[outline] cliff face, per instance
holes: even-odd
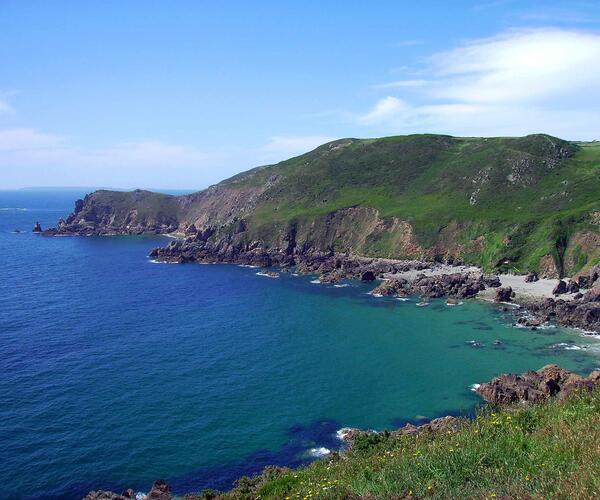
[[[288,255],[318,251],[402,259],[462,260],[489,268],[501,268],[521,271],[538,270],[551,277],[588,268],[600,258],[600,219],[599,178],[600,147],[594,143],[575,144],[542,134],[517,138],[459,138],[431,135],[417,135],[368,140],[344,139],[323,145],[313,151],[275,165],[252,169],[195,194],[175,197],[142,191],[127,193],[99,191],[78,202],[74,213],[55,230],[59,233],[124,234],[180,232],[187,234],[188,254],[199,246],[220,255],[257,250]]]

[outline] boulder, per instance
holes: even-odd
[[[504,287],[496,289],[495,300],[497,302],[510,302],[512,298],[513,294],[513,291],[511,287]]]
[[[531,271],[527,273],[527,274],[525,277],[525,282],[529,283],[538,281],[539,279],[537,272]]]
[[[567,293],[568,290],[566,282],[563,280],[559,280],[558,284],[554,287],[553,292],[552,290],[553,295],[558,295]]]
[[[570,280],[568,284],[567,285],[567,292],[570,293],[578,293],[580,289],[578,282],[574,280]]]
[[[150,491],[147,495],[147,500],[169,500],[173,499],[170,488],[167,483],[163,480],[158,480],[154,482],[154,483]]]
[[[485,285],[486,286],[492,288],[497,288],[501,286],[501,282],[499,277],[496,275],[490,276],[488,275],[483,277],[483,281]]]
[[[34,226],[33,231],[35,233],[41,233],[43,231],[41,226],[39,222],[36,222]]]

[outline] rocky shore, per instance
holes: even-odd
[[[595,371],[584,377],[552,364],[535,371],[531,371],[521,374],[504,374],[478,386],[476,391],[489,405],[506,407],[525,406],[538,404],[553,398],[566,399],[578,392],[590,392],[600,384],[600,371]],[[410,435],[415,436],[454,433],[470,421],[465,417],[443,416],[432,420],[421,425],[407,424],[395,430],[381,433],[353,428],[344,428],[337,433],[351,451],[355,443],[359,438],[383,434],[390,439]],[[130,488],[121,493],[101,490],[90,492],[83,500],[170,500],[174,498],[168,485],[164,480],[157,480],[147,495],[136,493]],[[253,478],[242,478],[237,483],[237,489],[242,484],[253,489],[289,471],[286,467],[266,467],[263,473]],[[190,500],[211,499],[220,498],[221,492],[208,490],[199,494],[186,494],[183,498]],[[248,498],[243,495],[238,498]]]
[[[480,269],[459,265],[462,263],[442,264],[429,262],[371,258],[307,249],[264,249],[258,241],[245,247],[236,247],[225,243],[217,244],[209,240],[210,235],[198,233],[171,242],[165,247],[154,248],[149,256],[160,262],[192,263],[231,263],[256,266],[265,268],[276,267],[285,270],[294,267],[297,273],[318,274],[320,282],[337,282],[344,279],[359,279],[365,281],[382,280],[371,292],[375,296],[406,297],[410,295],[418,295],[424,299],[447,297],[453,299],[462,299],[479,297],[501,303],[514,303],[523,307],[530,314],[519,319],[521,326],[536,328],[550,321],[562,326],[579,328],[591,332],[600,332],[600,267],[596,266],[589,273],[568,281],[560,280],[546,280],[543,284],[534,272],[522,277],[485,275]],[[510,286],[503,286],[505,280],[514,285],[518,293]]]

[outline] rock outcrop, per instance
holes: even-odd
[[[481,384],[476,391],[488,402],[494,404],[537,403],[555,396],[563,398],[568,396],[577,390],[591,390],[600,380],[600,372],[592,372],[587,379],[555,365],[547,365],[539,370],[527,372],[521,375],[513,374],[506,374],[495,378],[488,383]]]
[[[36,222],[32,231],[35,233],[42,233],[42,227],[39,222]]]
[[[132,500],[136,499],[136,495],[135,491],[131,489],[128,489],[120,494],[109,491],[99,490],[90,492],[85,496],[83,500]],[[172,500],[173,496],[169,486],[164,480],[156,480],[153,484],[151,489],[144,498],[147,500]]]

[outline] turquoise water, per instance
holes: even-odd
[[[597,342],[557,328],[532,332],[513,328],[513,317],[488,304],[472,300],[454,308],[435,300],[429,308],[417,308],[414,303],[368,296],[369,286],[353,282],[342,288],[311,283],[311,278],[282,274],[279,279],[257,276],[254,269],[223,265],[175,265],[151,263],[146,257],[151,248],[167,241],[164,237],[45,238],[29,233],[36,219],[46,227],[69,212],[78,193],[0,193],[0,422],[0,483],[7,498],[78,498],[90,489],[132,487],[146,491],[153,479],[166,478],[177,493],[209,487],[227,488],[238,475],[255,472],[268,463],[297,465],[311,459],[311,448],[340,446],[334,432],[345,425],[379,429],[397,426],[406,421],[452,413],[470,413],[479,401],[469,386],[503,372],[535,369],[552,362],[584,372],[600,365]],[[467,344],[471,339],[483,343],[480,349]],[[504,342],[501,347],[491,345],[496,338]]]

